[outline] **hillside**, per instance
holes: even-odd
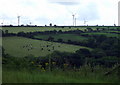
[[[26,56],[31,54],[37,57],[40,56],[45,56],[51,53],[53,53],[51,52],[58,50],[56,51],[67,52],[74,52],[79,49],[82,48],[88,48],[86,47],[85,47],[73,45],[58,43],[45,41],[39,40],[35,40],[27,38],[19,37],[4,37],[3,40],[3,46],[5,50],[5,52],[13,56],[22,57]]]

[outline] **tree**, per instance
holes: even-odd
[[[21,36],[25,37],[26,34],[22,31],[23,32],[18,32],[17,36]],[[27,35],[28,35],[28,34],[27,33]]]
[[[83,48],[76,51],[77,54],[80,54],[86,57],[91,57],[91,52],[87,49]]]
[[[91,28],[85,28],[89,31],[87,32],[92,32],[94,30]]]
[[[50,23],[50,26],[52,26],[52,23]]]
[[[54,25],[54,27],[57,27],[57,25]]]
[[[62,30],[59,30],[58,33],[62,33]]]
[[[91,52],[92,57],[97,58],[101,58],[106,56],[106,53],[101,49],[95,48],[97,49],[93,49]]]
[[[56,34],[58,32],[55,30],[53,30],[53,33]]]
[[[8,34],[8,30],[5,30],[5,34],[7,35]]]
[[[54,38],[50,36],[49,37],[47,40],[50,41],[54,41]]]
[[[63,39],[60,38],[56,41],[60,42],[63,42]]]
[[[67,43],[70,44],[73,42],[70,40],[68,40]]]

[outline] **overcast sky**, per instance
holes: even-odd
[[[1,23],[6,24],[10,24],[17,25],[18,21],[17,20],[17,16],[21,16],[20,19],[20,24],[24,24],[24,25],[32,23],[30,24],[35,25],[49,25],[49,23],[55,24],[58,25],[73,25],[73,16],[71,15],[75,14],[76,21],[76,25],[84,25],[84,21],[87,21],[86,24],[91,25],[114,25],[114,22],[117,26],[118,24],[118,1],[120,0],[0,0],[0,25]]]

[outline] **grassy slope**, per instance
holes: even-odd
[[[69,41],[67,40],[78,41],[84,41],[88,39],[85,37],[79,36],[81,35],[73,34],[50,34],[46,35],[37,35],[33,37],[46,40],[50,37],[49,36],[53,37],[56,42],[58,39],[63,39],[63,41]]]
[[[29,55],[30,54],[34,55],[35,56],[46,56],[46,55],[51,53],[56,50],[64,52],[64,51],[67,52],[74,52],[79,49],[81,48],[85,48],[87,47],[78,46],[74,45],[64,44],[52,42],[37,40],[30,39],[21,37],[4,37],[3,40],[3,47],[5,48],[5,52],[11,55],[20,57]],[[32,44],[32,49],[31,48],[31,46],[27,46],[31,44]],[[47,45],[50,45],[48,48]],[[54,49],[53,51],[53,47],[54,45]],[[43,49],[43,50],[40,49],[44,48]],[[24,48],[22,47],[25,46]],[[31,50],[27,50],[30,49],[31,49]],[[51,51],[48,51],[49,50]]]
[[[82,28],[67,28],[69,27],[62,28],[48,27],[2,27],[2,29],[3,31],[8,30],[9,33],[16,33],[24,31],[25,32],[29,32],[42,31],[50,31],[55,30],[59,31],[60,30],[64,31],[75,30],[80,29],[81,30],[85,30]]]
[[[115,37],[119,38],[120,36],[120,34],[109,33],[99,32],[96,32],[92,33],[84,33],[82,34],[94,35],[105,35],[109,37]]]

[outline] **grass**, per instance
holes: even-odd
[[[16,33],[24,31],[25,32],[29,32],[42,31],[50,31],[54,30],[59,31],[60,30],[65,31],[74,30],[78,30],[76,29],[80,30],[84,30],[83,31],[87,28],[89,27],[93,29],[94,30],[96,30],[96,28],[103,28],[108,29],[108,27],[103,27],[105,26],[101,27],[103,26],[99,27],[101,26],[82,26],[80,27],[70,27],[72,28],[66,27],[62,28],[48,27],[0,27],[0,29],[4,30],[2,31],[8,30],[9,33]],[[109,29],[115,29],[119,27],[117,27],[109,27]]]
[[[101,69],[97,70],[99,72],[90,72],[89,70],[87,71],[83,68],[85,67],[81,68],[79,71],[75,71],[69,70],[63,71],[59,69],[55,70],[51,72],[45,71],[46,72],[41,72],[37,70],[30,71],[25,69],[21,70],[13,70],[3,69],[3,83],[114,83],[118,82],[117,76],[112,74],[113,75],[108,76],[104,76],[103,73],[104,72],[103,69],[99,70]]]
[[[108,31],[106,32],[113,33],[120,33],[120,31]]]
[[[91,33],[84,33],[82,34],[94,35],[106,35],[108,37],[115,37],[119,38],[120,36],[119,34],[108,33],[100,32],[95,32]]]
[[[79,49],[82,48],[84,48],[91,49],[86,47],[81,46],[66,44],[59,43],[53,42],[44,41],[40,40],[35,40],[27,38],[19,37],[3,37],[3,46],[5,50],[5,53],[7,53],[13,56],[22,57],[26,56],[31,54],[37,57],[40,56],[45,56],[53,52],[53,51],[57,51],[55,50],[62,52],[74,52]]]
[[[2,37],[0,37],[0,46],[2,46]]]
[[[2,27],[2,29],[3,31],[8,30],[9,33],[16,33],[24,31],[25,32],[30,32],[43,31],[51,31],[56,30],[57,31],[61,30],[64,31],[75,30],[79,29],[80,30],[84,30],[83,27],[79,28],[72,28],[74,27],[70,28],[68,27],[62,28],[48,27]]]
[[[50,36],[54,38],[55,42],[56,41],[59,39],[63,39],[63,41],[67,42],[68,40],[77,41],[86,41],[88,39],[85,37],[81,36],[77,34],[50,34],[46,35],[37,35],[33,37],[40,39],[47,40]]]

